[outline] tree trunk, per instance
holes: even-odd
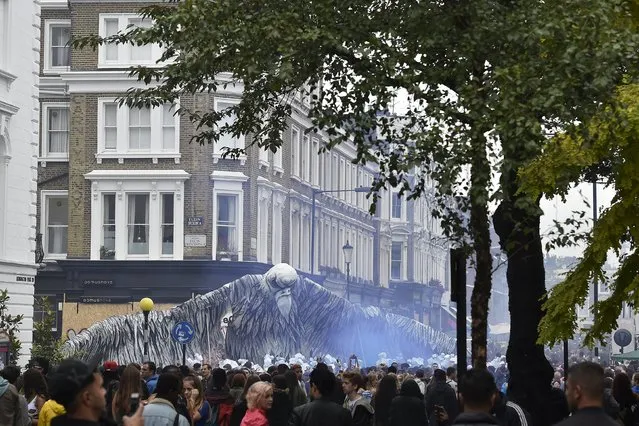
[[[474,368],[485,369],[487,360],[487,337],[489,302],[491,294],[492,282],[492,258],[490,250],[490,237],[487,201],[489,196],[487,188],[490,175],[490,169],[486,154],[486,141],[482,133],[471,142],[472,151],[471,170],[470,225],[474,248],[476,272],[471,299],[471,352],[472,364]]]
[[[537,344],[539,322],[542,317],[542,306],[545,296],[545,277],[543,253],[539,229],[541,210],[515,208],[517,198],[511,197],[502,201],[493,216],[495,230],[499,237],[501,248],[508,254],[507,276],[509,291],[509,309],[511,317],[510,338],[507,353],[507,359],[510,375],[507,395],[530,413],[536,426],[545,426],[549,424],[549,415],[551,384],[553,369],[545,357],[543,346]],[[513,176],[510,183],[515,182]]]

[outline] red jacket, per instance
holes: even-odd
[[[267,419],[266,414],[263,410],[259,409],[252,409],[247,411],[243,419],[242,418],[241,426],[268,426],[269,424]]]

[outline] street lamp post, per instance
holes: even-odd
[[[142,311],[144,315],[144,335],[143,333],[144,345],[143,354],[145,358],[144,360],[146,361],[148,356],[149,332],[148,321],[149,313],[153,308],[154,304],[151,298],[145,297],[139,301],[139,306]]]
[[[315,275],[315,228],[316,206],[316,198],[317,194],[328,193],[354,192],[359,193],[367,193],[371,191],[372,187],[358,187],[353,189],[333,190],[328,190],[312,189],[311,227],[311,237],[310,260],[310,273]]]
[[[353,246],[349,244],[348,239],[346,243],[343,247],[342,246],[345,261],[347,270],[346,295],[346,299],[350,301],[350,265],[352,261]]]

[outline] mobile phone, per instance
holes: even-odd
[[[139,393],[132,393],[130,396],[130,408],[129,413],[132,415],[136,412],[139,406],[140,402],[140,397]]]

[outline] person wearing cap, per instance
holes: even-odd
[[[106,402],[105,395],[106,391],[103,386],[103,377],[94,369],[90,368],[80,360],[69,359],[62,362],[50,378],[50,390],[51,398],[64,407],[66,413],[58,416],[51,420],[51,426],[100,426],[108,424],[104,418]],[[141,405],[133,417],[126,417],[123,423],[127,426],[143,426],[144,422],[142,416],[143,406]]]

